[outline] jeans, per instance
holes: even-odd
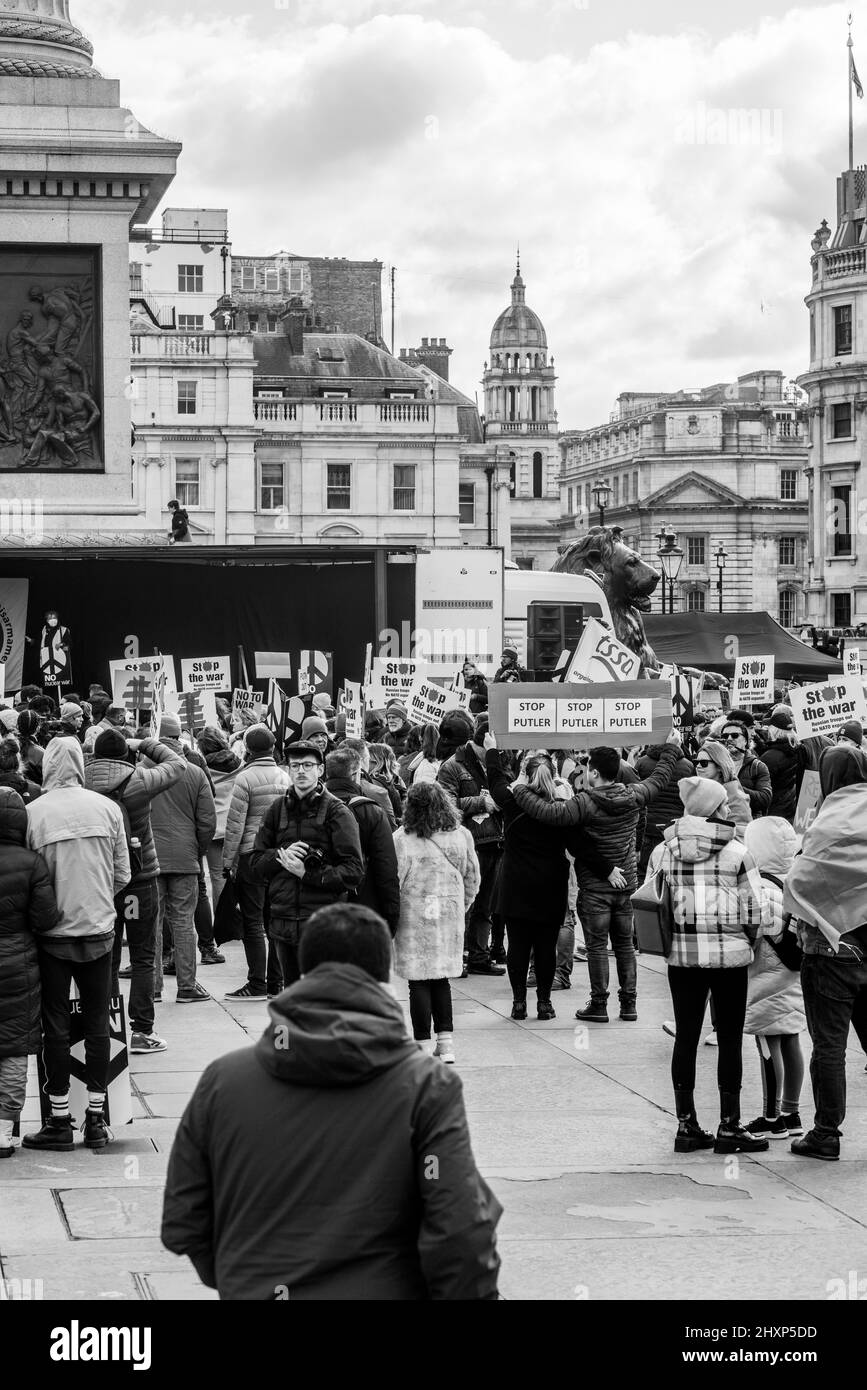
[[[54,957],[40,949],[39,958],[42,995],[43,1057],[46,1075],[46,1091],[49,1096],[64,1096],[70,1089],[70,984],[74,979],[79,992],[79,1007],[84,1021],[85,1043],[85,1081],[88,1092],[106,1093],[110,1055],[110,1035],[109,1024],[112,966],[112,951],[88,963]]]
[[[409,1002],[414,1039],[423,1041],[430,1039],[432,1020],[435,1033],[451,1033],[453,1029],[453,1015],[450,985],[447,977],[442,979],[419,981],[409,981]]]
[[[813,1046],[810,1071],[815,1107],[814,1129],[824,1137],[839,1136],[846,1109],[845,1059],[850,1025],[856,1008],[862,1016],[867,998],[867,961],[860,959],[842,943],[838,956],[804,955],[801,968],[801,979],[807,1023]]]
[[[295,925],[273,918],[274,927],[287,931],[287,936],[275,936],[273,943],[283,978],[283,987],[287,988],[301,978],[298,962],[298,948],[300,933]]]
[[[563,981],[569,981],[572,973],[574,961],[575,931],[574,925],[562,925],[558,933],[556,947],[556,973]]]
[[[507,920],[508,943],[507,966],[513,997],[517,1001],[524,1001],[526,997],[528,970],[531,952],[533,953],[537,998],[549,999],[554,976],[558,935],[560,922],[541,922],[535,919],[514,918],[510,916]]]
[[[604,1005],[608,999],[609,969],[607,946],[609,935],[615,955],[621,1003],[635,1000],[637,988],[637,966],[633,938],[634,923],[630,892],[583,887],[580,900],[592,1003]]]
[[[28,1055],[0,1057],[0,1120],[17,1120],[25,1104],[28,1063]]]
[[[492,909],[498,881],[502,851],[497,843],[476,846],[480,869],[480,880],[479,891],[467,915],[465,931],[465,949],[468,955],[467,966],[484,965],[490,963],[490,946],[492,926]]]
[[[211,884],[211,899],[213,912],[216,913],[217,904],[225,882],[222,869],[223,839],[211,841],[206,852],[206,862]]]
[[[119,994],[118,972],[121,955],[122,940],[125,929],[129,948],[131,972],[128,1014],[132,1031],[148,1035],[153,1032],[154,1023],[155,955],[159,899],[157,879],[153,878],[122,891],[115,899],[116,916],[114,945],[112,955],[112,994]]]
[[[197,884],[197,896],[194,914],[194,924],[200,950],[215,949],[213,921],[213,915],[207,892],[207,878],[204,867],[200,860],[200,867]]]
[[[159,907],[155,961],[155,990],[160,993],[163,984],[162,967],[163,936],[170,931],[172,936],[178,990],[192,988],[196,982],[196,938],[194,921],[199,892],[198,875],[171,873],[158,876]]]
[[[748,984],[748,967],[712,968],[668,966],[668,980],[675,1014],[676,1034],[671,1067],[674,1090],[694,1090],[696,1058],[709,993],[715,1004],[718,1048],[717,1069],[719,1090],[732,1094],[740,1093],[742,1078],[742,1046]]]
[[[259,993],[266,992],[266,939],[263,921],[263,907],[265,895],[265,883],[254,879],[249,870],[251,855],[242,855],[239,861],[236,882],[237,895],[243,923],[243,942],[248,971],[248,983]],[[273,968],[267,972],[270,977],[273,972]]]

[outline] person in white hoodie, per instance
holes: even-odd
[[[42,997],[43,1055],[51,1114],[38,1133],[23,1136],[24,1147],[67,1152],[73,1148],[73,1123],[69,1107],[70,1057],[70,983],[76,981],[85,1036],[85,1061],[88,1107],[82,1128],[86,1147],[104,1149],[111,1137],[104,1118],[110,1054],[109,1014],[115,921],[115,896],[132,878],[122,813],[110,799],[84,788],[84,757],[76,738],[52,739],[43,759],[43,794],[28,807],[27,845],[46,860],[61,919],[53,933],[38,941]]]

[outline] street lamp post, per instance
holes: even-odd
[[[605,481],[599,480],[593,486],[592,492],[595,504],[599,511],[599,523],[600,527],[604,526],[604,513],[612,492],[611,487]]]
[[[668,543],[662,550],[660,554],[664,578],[668,580],[669,588],[669,612],[674,613],[674,584],[678,577],[684,558],[684,551],[676,545],[676,534],[672,532],[666,538]]]
[[[717,586],[718,598],[718,605],[719,613],[723,613],[723,574],[726,564],[727,556],[722,541],[720,541],[715,556],[718,572]]]

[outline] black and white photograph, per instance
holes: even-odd
[[[22,1370],[62,1383],[102,1362],[150,1375],[275,1372],[273,1330],[259,1359],[237,1303],[489,1302],[576,1304],[583,1371],[699,1375],[713,1362],[835,1371],[856,1327],[836,1304],[867,1300],[867,490],[867,101],[867,6],[749,0],[0,0],[0,1301],[20,1303]]]

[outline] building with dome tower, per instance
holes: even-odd
[[[489,357],[483,376],[486,439],[509,453],[511,494],[511,559],[521,568],[548,570],[556,559],[558,542],[560,461],[555,393],[556,376],[544,326],[539,316],[527,305],[519,255],[511,288],[511,303],[498,317],[491,331]]]

